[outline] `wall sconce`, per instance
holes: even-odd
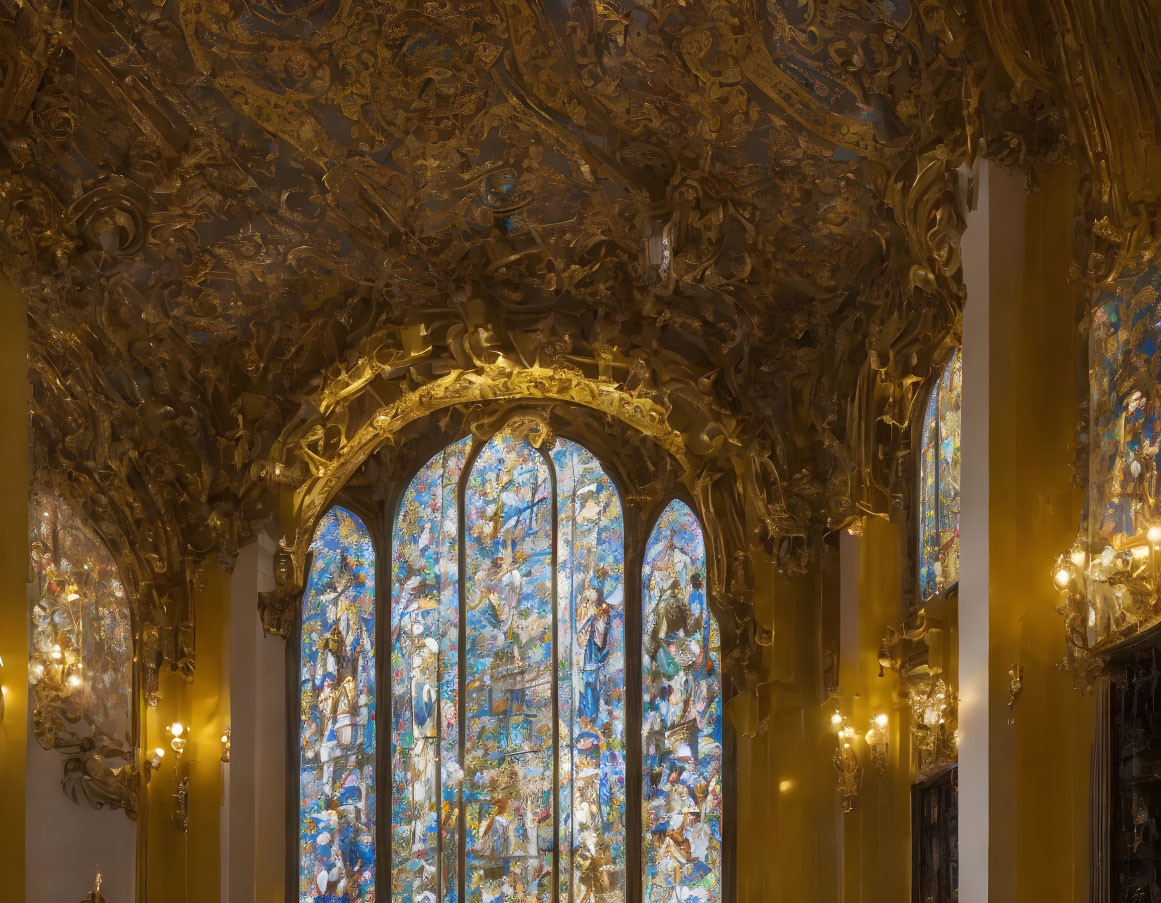
[[[229,763],[231,754],[231,729],[227,726],[220,738],[221,744],[221,763]]]
[[[179,761],[188,743],[185,736],[188,732],[188,727],[179,722],[174,722],[168,726],[166,730],[171,736],[170,744],[177,756]]]
[[[940,766],[955,762],[958,757],[958,698],[950,691],[941,674],[937,671],[921,679],[910,693],[912,742],[917,754],[917,772],[920,780],[934,773]]]
[[[881,776],[887,776],[887,765],[889,746],[889,720],[887,714],[881,713],[871,717],[869,728],[865,735],[865,740],[870,750],[872,763]]]
[[[102,886],[103,880],[101,872],[97,871],[93,889],[85,899],[80,903],[107,903],[106,899],[102,892]]]
[[[1014,706],[1022,691],[1023,666],[1013,662],[1008,671],[1009,679],[1008,684],[1009,698],[1008,702],[1009,714],[1009,725],[1014,724]]]
[[[189,800],[189,776],[179,774],[183,754],[187,746],[187,735],[190,728],[180,722],[173,722],[166,729],[171,738],[170,745],[175,753],[173,799],[174,803],[173,820],[183,832],[188,832]],[[159,765],[165,751],[160,747],[154,751],[155,760]]]
[[[839,776],[837,788],[841,799],[843,812],[850,813],[857,810],[859,796],[861,791],[862,769],[855,746],[858,736],[854,728],[848,724],[846,718],[837,710],[831,717],[831,726],[835,728],[838,742],[834,758],[834,765]]]

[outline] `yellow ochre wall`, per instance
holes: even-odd
[[[196,624],[196,670],[189,682],[172,670],[161,674],[161,699],[157,707],[147,709],[144,744],[147,750],[162,746],[167,751],[159,772],[152,776],[145,795],[146,864],[140,900],[146,903],[205,903],[221,900],[221,853],[224,780],[220,738],[229,721],[229,693],[226,636],[230,590],[229,575],[215,562],[201,570],[195,595]],[[189,774],[189,832],[184,834],[174,821],[174,757],[165,727],[177,720],[190,728],[188,744],[181,763],[182,774]]]
[[[4,827],[0,834],[0,874],[4,874],[5,897],[22,901],[25,896],[25,773],[27,748],[28,698],[27,670],[28,652],[28,617],[26,584],[29,567],[28,550],[28,421],[27,328],[24,300],[0,278],[0,404],[0,433],[6,438],[0,445],[0,499],[4,499],[0,524],[0,660],[0,684],[4,689],[4,715],[0,727],[0,814]]]
[[[1078,419],[1077,367],[1085,367],[1084,340],[1074,324],[1081,296],[1067,280],[1072,254],[1074,174],[1062,164],[1045,169],[1040,189],[1029,196],[1024,223],[996,221],[993,241],[1006,246],[1022,237],[1005,235],[1004,228],[1023,229],[1024,266],[993,274],[991,311],[990,472],[990,849],[989,886],[991,903],[1063,903],[1088,899],[1088,792],[1095,709],[1094,695],[1082,696],[1058,664],[1064,656],[1063,618],[1053,609],[1062,602],[1052,583],[1053,562],[1075,541],[1084,495],[1073,483],[1070,460]],[[1023,687],[1009,724],[1008,668],[1015,662],[1023,666]]]

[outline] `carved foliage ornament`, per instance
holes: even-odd
[[[68,502],[39,490],[30,502],[30,610],[31,630],[29,672],[33,734],[44,749],[60,751],[64,758],[63,788],[76,803],[83,799],[95,807],[123,808],[132,817],[136,815],[138,777],[135,768],[135,641],[131,609],[117,568],[103,542],[87,528]]]
[[[195,567],[212,554],[226,561],[276,510],[272,486],[336,488],[339,474],[390,433],[373,418],[541,391],[629,419],[678,458],[708,520],[725,510],[722,542],[767,541],[786,567],[804,565],[821,534],[862,513],[883,513],[906,493],[900,462],[911,397],[959,322],[958,240],[966,203],[959,168],[980,150],[1013,163],[1044,153],[1060,136],[987,56],[995,10],[927,0],[866,3],[660,0],[656,3],[464,2],[129,0],[0,0],[0,268],[24,290],[30,311],[35,455],[39,477],[76,499],[113,548],[152,645],[173,668],[191,669]]]

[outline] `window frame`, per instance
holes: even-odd
[[[376,899],[390,903],[392,870],[391,825],[392,800],[390,715],[392,698],[390,635],[393,582],[391,572],[395,522],[412,481],[436,453],[470,436],[471,440],[456,490],[460,537],[457,548],[462,606],[466,561],[464,530],[466,482],[482,449],[496,435],[529,414],[517,412],[490,422],[487,429],[441,428],[429,430],[407,444],[410,466],[372,480],[350,481],[338,490],[323,508],[311,533],[335,506],[344,507],[360,518],[370,533],[375,555],[376,673]],[[553,489],[554,565],[558,513],[555,466],[550,456],[557,437],[577,443],[597,460],[618,494],[622,510],[624,542],[626,800],[625,841],[625,903],[643,903],[643,691],[642,664],[643,624],[642,571],[648,538],[666,507],[676,499],[686,504],[697,518],[706,548],[706,602],[721,629],[725,619],[712,590],[711,573],[721,572],[703,514],[691,494],[670,475],[645,496],[628,492],[630,482],[620,462],[601,451],[584,431],[544,410],[531,415],[551,427],[551,446],[536,448],[549,465]],[[298,903],[301,748],[298,673],[301,666],[302,616],[313,563],[313,552],[304,563],[304,585],[295,613],[294,628],[286,644],[287,698],[287,789],[286,896],[288,903]],[[722,721],[720,900],[724,903],[736,901],[736,733],[724,708],[737,692],[725,669],[725,636],[720,637],[718,650]],[[465,621],[461,616],[458,666],[463,687]],[[466,811],[461,804],[459,831],[462,838]],[[457,880],[462,891],[466,875],[461,867]],[[556,621],[556,578],[554,566],[554,625]],[[554,703],[558,703],[554,677]],[[560,720],[554,716],[554,733]]]

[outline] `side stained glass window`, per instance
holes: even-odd
[[[957,581],[959,568],[959,537],[962,356],[957,350],[928,397],[921,432],[919,492],[919,530],[918,545],[920,598],[926,601]]]
[[[322,518],[312,543],[313,562],[303,603],[299,684],[300,699],[299,816],[299,895],[301,903],[320,900],[347,903],[371,903],[375,900],[376,746],[375,554],[372,539],[365,525],[351,512],[335,506]]]
[[[642,577],[644,625],[642,643],[643,717],[643,896],[645,903],[669,903],[677,900],[716,903],[721,900],[723,731],[718,627],[705,595],[706,551],[701,527],[690,507],[676,499],[666,508],[655,525],[646,546]]]

